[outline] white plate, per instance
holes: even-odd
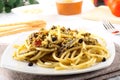
[[[55,13],[56,8],[55,10],[54,7],[49,7],[38,4],[34,4],[32,5],[28,5],[15,8],[12,9],[12,12],[15,14],[28,17],[36,17],[41,16],[50,15],[54,13]]]
[[[21,72],[33,74],[44,75],[66,75],[75,74],[88,72],[97,70],[105,68],[110,66],[114,59],[115,55],[115,48],[113,43],[111,39],[109,34],[107,32],[99,30],[100,31],[96,30],[90,29],[85,28],[86,30],[90,32],[98,35],[103,37],[106,40],[107,44],[107,49],[108,49],[110,54],[110,58],[109,58],[104,62],[98,63],[98,64],[91,67],[85,69],[73,70],[61,70],[57,71],[53,69],[40,67],[34,64],[32,67],[30,67],[27,65],[29,64],[21,61],[14,60],[12,57],[12,55],[15,50],[13,47],[14,44],[22,44],[27,37],[30,33],[25,33],[21,34],[21,36],[11,44],[9,45],[3,54],[1,58],[1,67],[16,71]]]

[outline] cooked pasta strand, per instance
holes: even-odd
[[[24,61],[33,62],[39,66],[42,67],[50,68],[54,68],[56,70],[73,69],[81,69],[90,67],[96,64],[97,63],[104,61],[109,58],[110,55],[106,47],[106,44],[104,40],[100,37],[95,35],[88,32],[75,30],[67,29],[64,27],[58,26],[54,26],[50,28],[52,29],[46,30],[48,29],[42,29],[38,32],[33,33],[30,35],[28,37],[23,45],[19,45],[16,47],[17,49],[13,54],[13,58],[17,60]]]

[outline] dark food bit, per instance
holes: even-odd
[[[29,39],[28,44],[32,44],[33,39],[34,38],[30,37],[29,36],[28,41]]]
[[[28,66],[33,66],[33,64],[34,63],[30,62],[29,61]]]
[[[34,38],[38,37],[38,33],[36,31],[34,34],[33,32],[30,36],[30,38]]]
[[[46,36],[44,33],[41,38],[42,39],[44,40]]]
[[[80,34],[85,37],[88,37],[92,34],[90,33],[83,33],[85,34]]]
[[[59,54],[64,52],[67,48],[65,46],[61,46],[63,47],[58,48],[58,52]]]
[[[78,31],[76,30],[75,31],[78,35]]]
[[[40,31],[41,32],[45,30],[44,28],[41,28]]]
[[[62,42],[58,43],[57,45],[61,47],[62,46]]]
[[[106,60],[105,56],[102,60],[102,62],[105,62]]]
[[[68,30],[71,30],[69,27]]]
[[[63,32],[65,32],[65,27],[62,27],[61,30]]]
[[[51,30],[56,29],[56,26],[53,25],[51,29]]]
[[[87,45],[94,45],[98,43],[97,39],[92,38],[88,37],[86,37],[85,36],[84,41]]]
[[[38,33],[34,33],[33,35],[35,38],[38,37]]]
[[[57,39],[57,37],[52,37],[52,41],[56,41]]]
[[[81,39],[78,40],[79,43],[82,43],[83,41],[82,37]]]

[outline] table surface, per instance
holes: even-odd
[[[4,13],[0,14],[0,24],[3,23],[17,22],[27,20],[39,19],[43,19],[49,24],[53,24],[56,23],[54,24],[65,21],[65,23],[69,24],[69,22],[76,23],[76,25],[79,24],[83,25],[81,26],[86,26],[86,22],[88,27],[90,25],[94,27],[93,30],[96,26],[96,25],[100,24],[102,27],[97,26],[99,27],[96,28],[104,29],[101,22],[86,20],[85,20],[80,17],[81,15],[82,14],[77,15],[67,16],[57,14],[57,12],[54,12],[54,13],[50,15],[42,16],[43,17],[41,18],[41,16],[33,17],[22,17],[13,13],[9,13],[9,14]],[[1,37],[0,38],[0,44],[5,43],[5,44],[9,44],[13,42],[18,36],[24,33],[25,32],[17,34]],[[86,12],[94,8],[94,6],[90,3],[86,2],[91,0],[85,0],[83,6],[84,4],[82,11],[82,13]],[[120,45],[120,41],[118,40],[120,40],[120,36],[118,35],[110,35],[113,37],[113,41],[119,45]],[[119,80],[120,78],[118,75],[117,77],[109,79],[110,80],[114,80],[112,79],[116,80]],[[5,80],[5,77],[1,75],[0,76],[0,80]]]

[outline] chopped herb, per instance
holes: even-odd
[[[57,27],[53,25],[51,29],[52,30],[56,28]]]
[[[88,33],[83,33],[85,34],[80,34],[85,37],[88,37],[92,34]]]
[[[38,37],[38,33],[34,33],[33,35],[35,38]]]

